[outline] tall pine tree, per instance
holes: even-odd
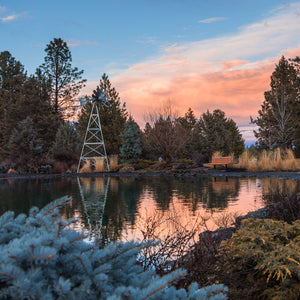
[[[244,149],[244,142],[236,124],[232,119],[226,117],[224,112],[218,109],[212,112],[211,114],[208,110],[206,113],[203,113],[197,124],[198,136],[201,148],[201,152],[211,158],[214,152],[219,151],[224,155],[228,155],[232,153],[236,156],[240,155]]]
[[[77,67],[73,68],[71,64],[72,60],[71,53],[67,45],[67,43],[60,38],[54,38],[47,46],[45,50],[46,54],[44,59],[45,61],[40,68],[49,79],[51,83],[51,99],[53,103],[55,113],[64,115],[66,117],[73,113],[72,106],[74,103],[74,97],[77,96],[81,88],[85,86],[86,79],[82,79],[83,70],[79,71]]]
[[[298,104],[297,98],[299,97],[297,84],[298,84],[297,74],[295,69],[283,55],[271,76],[271,83],[270,81],[271,90],[264,93],[265,99],[258,113],[260,115],[255,119],[251,118],[251,123],[258,125],[258,131],[254,131],[254,134],[258,141],[258,145],[262,148],[267,149],[272,149],[276,147],[287,148],[291,148],[294,142],[295,136],[296,125],[298,122],[297,110]]]
[[[295,112],[296,116],[300,115],[300,57],[296,56],[295,58],[289,59],[290,63],[294,68],[296,70],[297,78],[296,84],[297,92],[297,96],[295,106],[293,110]],[[300,158],[300,118],[296,117],[295,122],[296,126],[294,139],[295,153],[296,157]]]

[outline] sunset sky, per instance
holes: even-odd
[[[139,124],[143,127],[145,114],[169,100],[182,116],[191,106],[197,118],[207,110],[221,109],[237,123],[247,143],[254,142],[249,115],[255,117],[264,98],[262,93],[269,89],[270,76],[282,54],[288,57],[300,56],[300,1],[256,0],[247,1],[219,0],[208,1],[198,0],[90,0],[82,1],[0,0],[0,52],[7,50],[24,65],[29,74],[34,73],[36,68],[43,63],[45,45],[55,37],[60,37],[68,43],[73,56],[73,65],[84,70],[84,76],[88,81],[83,93],[89,94],[96,86],[102,74],[107,73],[113,85],[120,94],[121,100],[126,102],[128,110]]]

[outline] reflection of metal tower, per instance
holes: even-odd
[[[77,169],[77,173],[79,172],[80,168],[82,162],[88,162],[94,163],[96,158],[102,158],[105,160],[106,166],[107,171],[109,171],[109,165],[105,146],[102,131],[101,125],[97,103],[101,103],[106,106],[108,100],[106,95],[105,90],[97,88],[93,95],[91,99],[86,98],[80,99],[81,106],[85,105],[88,102],[92,101],[92,108],[90,114],[89,120],[86,131],[83,145],[78,165]]]
[[[102,185],[96,182],[95,182],[94,178],[87,178],[81,179],[90,182],[80,182],[80,178],[77,177],[78,184],[81,197],[85,213],[88,221],[89,229],[89,236],[92,238],[100,237],[101,233],[103,218],[107,197],[110,181],[110,177],[108,177],[105,184],[105,178],[95,178],[98,180],[103,179],[103,183]]]

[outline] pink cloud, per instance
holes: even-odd
[[[237,122],[241,124],[245,124],[249,123],[249,115],[255,116],[263,100],[263,92],[269,89],[269,84],[270,76],[274,68],[274,63],[269,62],[261,65],[254,65],[253,68],[230,71],[224,71],[202,74],[184,74],[175,76],[171,79],[156,77],[149,78],[132,76],[115,78],[113,82],[120,93],[121,98],[126,102],[129,110],[140,124],[144,123],[143,116],[153,108],[158,106],[166,100],[170,100],[181,116],[191,107],[198,118],[207,109],[211,110],[219,108],[225,111],[226,115],[233,118]]]
[[[223,71],[224,70],[226,70],[231,69],[235,67],[240,66],[248,62],[249,61],[243,60],[235,60],[231,61],[222,61],[221,63]]]

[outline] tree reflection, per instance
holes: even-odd
[[[147,189],[152,196],[156,202],[159,210],[165,211],[169,209],[170,202],[171,202],[173,198],[174,192],[176,188],[175,180],[172,178],[154,178],[156,179],[150,178],[152,179],[145,180],[145,189]]]
[[[77,185],[72,178],[57,178],[53,179],[18,179],[0,180],[0,214],[3,214],[6,210],[14,211],[16,215],[23,213],[28,214],[29,209],[34,206],[41,208],[50,202],[56,199],[70,194],[70,191],[74,191]]]
[[[143,185],[136,178],[132,177],[125,178],[111,178],[114,189],[110,189],[108,193],[108,198],[105,209],[103,217],[103,222],[101,234],[104,243],[121,239],[122,230],[126,230],[127,226],[134,226],[137,213],[137,209],[140,202],[140,196],[143,190]]]
[[[239,194],[240,187],[239,178],[210,178],[206,176],[191,179],[173,179],[167,184],[168,190],[159,181],[160,188],[150,187],[151,190],[158,190],[163,189],[167,194],[164,199],[168,199],[168,206],[163,208],[168,209],[170,202],[174,196],[178,197],[190,210],[194,212],[201,207],[208,210],[221,209],[228,207],[228,201],[236,201]],[[154,195],[159,207],[161,207],[160,193],[156,192]]]

